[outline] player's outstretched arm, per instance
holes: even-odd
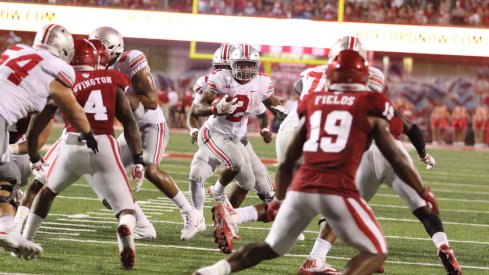
[[[190,108],[190,111],[186,121],[188,130],[189,130],[191,139],[191,143],[194,144],[197,140],[198,132],[201,126],[201,124],[199,120],[199,117],[194,114],[194,112],[196,104],[192,104]]]
[[[148,66],[140,70],[133,76],[131,80],[132,88],[142,104],[146,109],[151,109],[153,110],[159,107],[157,95],[157,91],[154,79],[152,75]]]
[[[68,121],[77,129],[83,134],[87,134],[91,132],[91,127],[89,123],[85,113],[82,107],[78,103],[71,89],[67,87],[57,80],[53,80],[50,84],[49,88],[52,98],[60,110],[65,116]]]
[[[389,130],[387,121],[381,118],[368,116],[369,122],[373,129],[373,136],[379,149],[392,166],[397,175],[406,183],[416,190],[418,193],[422,193],[424,189],[421,179],[414,169],[413,165],[410,163],[409,159],[404,156],[399,148],[395,145],[394,140]]]
[[[260,134],[262,137],[265,143],[270,143],[272,140],[272,135],[269,128],[270,126],[270,121],[269,116],[267,111],[266,110],[261,114],[257,114],[257,118],[259,123],[260,129]]]
[[[279,120],[283,120],[288,115],[288,111],[282,104],[278,98],[273,95],[272,95],[264,101],[263,102],[267,108],[275,114],[279,119]]]
[[[52,128],[54,124],[54,120],[52,117],[51,119],[41,132],[39,135],[38,140],[38,144],[37,149],[40,150],[45,144],[52,130]],[[28,149],[27,140],[19,144],[15,144],[18,146],[14,154],[19,155],[27,154],[28,153]],[[14,145],[13,143],[11,146]]]
[[[136,121],[133,113],[131,109],[129,101],[122,89],[119,88],[117,92],[116,107],[116,118],[122,123],[124,130],[124,136],[128,144],[130,150],[133,155],[142,155],[142,145],[140,132]]]
[[[55,105],[53,100],[49,100],[43,110],[38,114],[32,116],[27,132],[26,137],[26,148],[30,158],[33,162],[37,162],[40,158],[39,150],[43,145],[47,138],[50,132],[52,127],[53,117],[58,107]],[[43,138],[40,137],[43,136]]]

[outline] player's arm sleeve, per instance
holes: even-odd
[[[71,88],[73,87],[75,82],[76,82],[76,75],[74,70],[71,66],[67,64],[62,61],[58,62],[60,63],[54,64],[51,66],[57,66],[53,68],[48,68],[48,70],[52,70],[51,74],[54,78],[56,80],[62,84],[66,87]]]
[[[146,57],[143,52],[136,50],[131,50],[127,56],[128,63],[129,69],[129,77],[132,79],[138,72],[147,67],[149,70],[149,65],[147,60]]]
[[[384,94],[380,93],[367,93],[367,96],[363,97],[365,106],[367,106],[368,110],[368,115],[379,117],[385,119],[389,121],[393,118],[394,114],[394,108],[392,104],[389,100]]]
[[[217,71],[209,75],[209,76],[207,80],[207,88],[202,92],[210,91],[214,93],[219,95],[224,94],[221,92],[223,87],[219,71]]]
[[[382,71],[378,69],[373,67],[369,67],[369,79],[367,83],[367,87],[372,91],[382,93],[384,89],[384,75]]]
[[[268,76],[265,81],[263,86],[265,89],[264,88],[265,93],[263,95],[263,101],[269,98],[273,95],[275,91],[274,89],[274,85],[272,81]]]

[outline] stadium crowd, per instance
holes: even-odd
[[[489,27],[489,2],[481,0],[345,0],[344,20],[351,22],[367,22],[424,25],[464,25],[478,27]],[[338,0],[198,0],[198,13],[266,17],[307,19],[333,21],[337,21],[338,5]],[[38,0],[22,2],[34,2],[46,4],[59,4],[93,6],[154,10],[160,10],[189,13],[192,11],[192,0]]]

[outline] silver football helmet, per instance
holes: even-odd
[[[331,62],[341,51],[346,50],[351,50],[355,51],[359,53],[363,59],[368,60],[366,52],[362,44],[358,38],[353,36],[345,36],[341,38],[331,47],[328,57],[328,60]]]
[[[74,44],[72,35],[63,26],[55,24],[49,24],[51,25],[44,26],[41,30],[37,32],[33,44],[33,48],[40,49],[44,49],[68,63],[70,62],[74,55]]]
[[[258,51],[250,45],[246,44],[240,44],[232,53],[230,57],[230,63],[233,77],[239,80],[248,81],[252,79],[257,76],[259,72],[260,60],[260,55]]]
[[[233,51],[235,48],[233,45],[229,44],[222,44],[215,52],[213,57],[212,62],[214,69],[222,69],[231,70],[230,61],[230,56]]]
[[[113,60],[116,56],[124,51],[124,43],[122,35],[118,31],[113,28],[109,27],[100,27],[91,33],[88,38],[91,39],[97,39],[101,41],[107,47],[109,55],[109,60]]]

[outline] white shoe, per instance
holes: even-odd
[[[12,252],[12,255],[26,260],[30,260],[35,258],[40,255],[43,251],[41,246],[33,242],[28,240],[23,236],[20,233],[17,229],[15,224],[12,222],[11,224],[5,225],[6,224],[0,225],[0,247],[8,251]]]
[[[136,223],[136,227],[133,235],[135,240],[146,239],[153,240],[156,238],[157,234],[154,227],[151,223],[147,222],[149,223],[139,224],[141,223]]]
[[[314,258],[308,257],[304,263],[303,263],[299,269],[297,274],[338,274],[335,268],[326,263],[323,259],[319,258]]]
[[[200,222],[197,227],[199,232],[204,232],[206,229],[205,219],[202,215],[202,218]]]
[[[118,226],[117,231],[117,236],[119,245],[120,257],[121,265],[123,269],[132,269],[135,263],[135,247],[134,243],[133,234],[131,234],[131,231],[127,225],[123,224]]]
[[[202,227],[202,223],[204,224],[203,227],[205,231],[205,222],[203,222],[203,217],[197,210],[193,209],[189,211],[182,211],[181,214],[183,218],[184,222],[184,227],[181,232],[181,240],[185,240],[183,241],[189,240],[194,237],[197,233],[203,231],[199,229],[203,228]]]

